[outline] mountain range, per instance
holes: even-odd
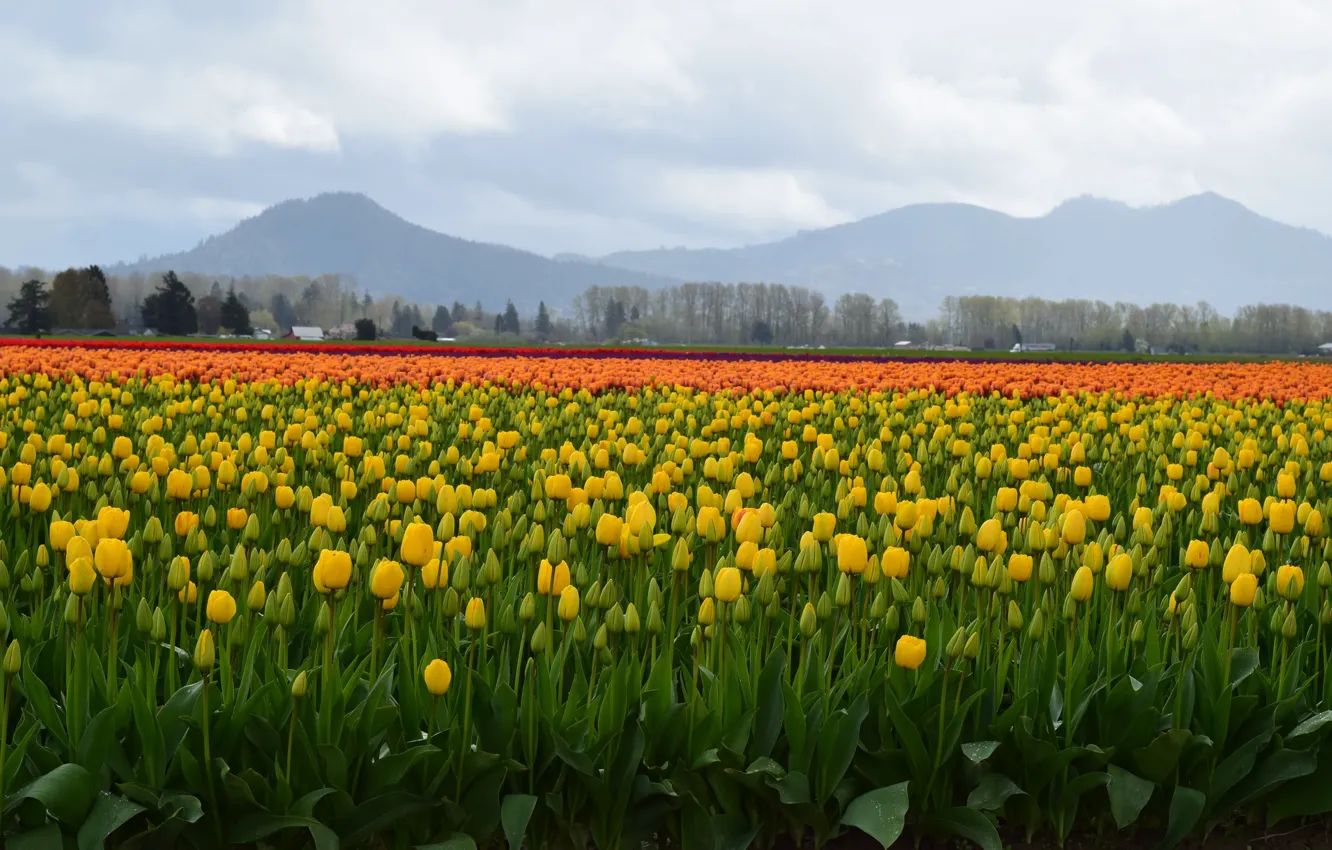
[[[506,246],[471,241],[439,233],[407,221],[360,194],[339,192],[280,202],[190,250],[108,268],[115,273],[175,271],[227,276],[348,274],[360,287],[381,294],[394,294],[425,304],[482,301],[489,309],[500,309],[509,298],[524,312],[533,312],[542,299],[553,305],[567,304],[575,295],[591,285],[660,287],[675,282],[671,278],[605,266],[595,262],[562,262]]]
[[[774,242],[737,248],[627,251],[596,258],[565,255],[550,258],[504,246],[466,241],[409,223],[361,194],[337,193],[280,203],[187,251],[121,266],[115,270],[173,270],[225,275],[348,273],[364,288],[427,303],[511,298],[522,310],[534,307],[537,300],[563,306],[589,285],[657,287],[683,281],[766,282],[805,285],[834,297],[853,290],[896,299],[907,318],[930,318],[945,296],[974,294],[1096,299],[1137,303],[1207,301],[1225,314],[1251,302],[1287,303],[1332,310],[1332,237],[1270,220],[1221,195],[1205,193],[1158,206],[1138,207],[1092,197],[1072,198],[1041,217],[1017,217],[966,203],[915,204],[839,226],[799,233]]]

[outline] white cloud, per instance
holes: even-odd
[[[284,175],[305,175],[302,195],[352,182],[379,198],[405,193],[364,165],[370,158],[399,165],[381,173],[433,187],[435,195],[495,205],[469,208],[468,219],[419,206],[402,212],[504,241],[503,216],[515,210],[516,241],[549,250],[647,247],[667,241],[727,243],[859,217],[913,201],[970,200],[1020,214],[1038,214],[1073,195],[1094,193],[1147,204],[1211,188],[1274,216],[1331,232],[1332,134],[1322,117],[1332,105],[1332,5],[1319,0],[1128,0],[1107,5],[1030,0],[999,4],[970,0],[931,4],[875,0],[676,0],[284,0],[239,3],[208,11],[158,0],[53,0],[0,29],[0,107],[9,115],[79,131],[90,124],[116,128],[127,161],[135,139],[180,159],[177,171],[135,188],[174,198],[249,196],[278,201],[262,178],[239,191],[211,171],[213,161],[258,162],[273,151],[285,154]],[[87,28],[77,42],[65,30]]]

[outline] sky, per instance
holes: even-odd
[[[0,265],[57,267],[135,259],[185,249],[280,200],[338,190],[361,191],[409,220],[447,233],[546,253],[753,244],[919,202],[963,201],[1022,215],[1041,215],[1068,197],[1090,194],[1146,206],[1210,189],[1278,220],[1332,232],[1332,4],[1322,0],[1117,0],[1111,3],[853,0],[242,0],[208,4],[155,0],[0,2]]]

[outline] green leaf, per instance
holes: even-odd
[[[43,726],[66,749],[69,745],[64,722],[64,712],[58,712],[47,688],[41,678],[33,672],[31,665],[25,662],[20,683],[20,690],[24,695]]]
[[[337,835],[330,829],[320,822],[311,818],[292,816],[277,816],[265,813],[255,813],[242,818],[231,831],[228,837],[231,844],[245,844],[252,843],[286,829],[308,829],[317,850],[339,850],[340,845]]]
[[[994,754],[1000,745],[999,741],[980,741],[964,743],[960,746],[965,757],[974,764],[979,765]]]
[[[1309,775],[1316,769],[1318,760],[1313,751],[1281,749],[1271,753],[1242,781],[1227,796],[1221,805],[1223,809],[1236,809],[1260,798],[1288,781]]]
[[[457,833],[442,842],[416,846],[415,850],[477,850],[476,842],[468,835],[464,833]]]
[[[1155,788],[1155,784],[1113,764],[1107,767],[1110,778],[1107,788],[1112,814],[1118,828],[1123,829],[1135,822],[1143,809],[1150,800]]]
[[[1308,717],[1296,726],[1287,736],[1287,740],[1310,734],[1320,729],[1332,721],[1332,710],[1324,710]]]
[[[1258,668],[1259,658],[1257,650],[1252,647],[1238,647],[1232,650],[1230,671],[1231,685],[1236,685],[1242,682]]]
[[[6,836],[6,850],[63,850],[64,845],[59,827],[51,824],[16,835]]]
[[[146,810],[143,806],[121,797],[104,793],[100,795],[78,833],[78,845],[81,850],[95,850],[104,846],[108,837],[135,816]]]
[[[24,800],[31,799],[39,801],[57,819],[71,826],[80,824],[92,805],[95,792],[95,778],[82,766],[75,764],[64,764],[38,778],[12,796],[8,796],[5,802],[5,811],[8,812]]]
[[[1171,803],[1166,833],[1158,847],[1158,850],[1167,850],[1180,842],[1193,828],[1200,818],[1206,803],[1206,796],[1198,790],[1181,785],[1176,787]]]
[[[1132,758],[1140,774],[1153,781],[1160,783],[1169,779],[1193,736],[1188,729],[1171,729],[1161,734],[1149,745],[1133,752]]]
[[[905,818],[908,808],[908,781],[876,789],[859,796],[849,804],[842,818],[842,823],[859,829],[878,841],[885,850],[895,842],[903,831]]]
[[[787,661],[785,653],[780,646],[772,651],[759,677],[757,712],[754,728],[754,736],[750,756],[751,760],[771,754],[782,728],[784,703],[781,688],[784,680],[783,675]]]
[[[992,773],[985,775],[977,786],[969,795],[967,801],[967,807],[983,811],[993,811],[999,809],[1010,796],[1026,794],[1011,778],[1002,774]]]
[[[520,794],[510,794],[505,797],[501,806],[501,820],[505,836],[511,850],[519,850],[526,834],[526,830],[537,801],[535,796]]]
[[[834,716],[836,722],[825,727],[819,746],[819,761],[817,790],[819,803],[825,803],[831,796],[833,791],[841,781],[851,763],[860,739],[860,730],[868,711],[868,698],[862,693],[853,703],[847,713],[839,717]]]
[[[975,809],[966,807],[951,807],[926,816],[925,821],[930,827],[974,842],[984,850],[1002,850],[1002,842],[994,825],[988,817]]]
[[[109,706],[95,716],[84,731],[79,744],[77,762],[93,774],[99,772],[108,755],[116,743],[117,734],[116,721],[116,706]]]

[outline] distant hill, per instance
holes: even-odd
[[[924,204],[908,206],[848,224],[798,234],[775,242],[735,249],[670,249],[616,253],[600,259],[603,264],[671,278],[730,282],[763,281],[808,285],[832,295],[858,290],[895,299],[908,317],[932,317],[944,296],[969,294],[1090,298],[1137,303],[1207,301],[1225,314],[1242,305],[1264,301],[1332,309],[1332,237],[1272,221],[1212,192],[1159,206],[1136,208],[1117,202],[1085,197],[1070,200],[1040,218],[1020,218],[967,204]]]
[[[588,286],[636,285],[654,288],[674,282],[668,278],[600,265],[594,261],[558,261],[504,246],[467,241],[412,224],[358,193],[329,193],[309,199],[284,201],[187,251],[109,268],[115,272],[176,270],[228,276],[350,274],[367,290],[426,303],[450,303],[456,299],[469,305],[479,299],[490,309],[500,309],[511,298],[523,313],[531,312],[542,299],[554,306],[564,306]]]

